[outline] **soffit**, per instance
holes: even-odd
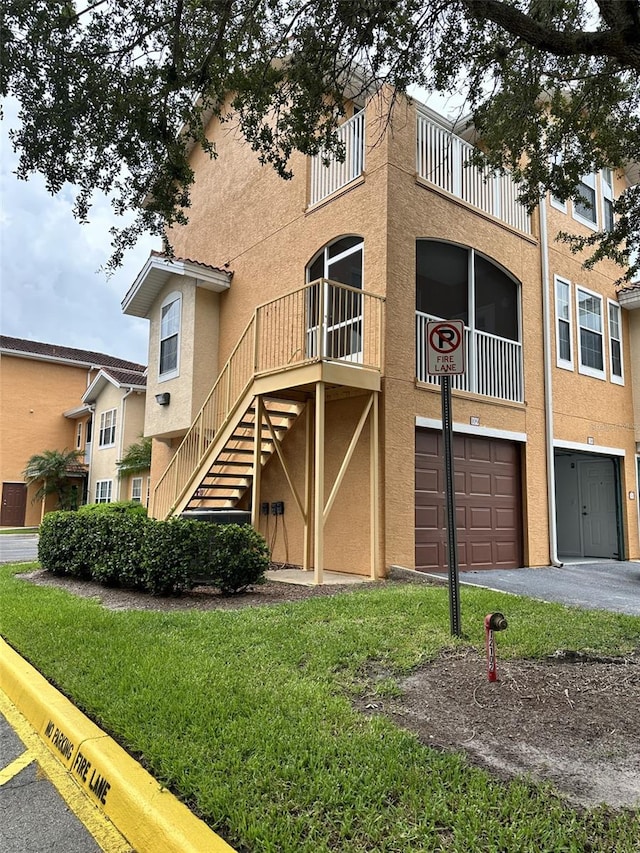
[[[153,252],[122,301],[122,309],[124,314],[148,318],[153,304],[171,276],[175,275],[193,280],[195,286],[221,293],[230,287],[232,272],[188,259],[167,257]]]

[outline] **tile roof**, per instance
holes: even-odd
[[[145,370],[145,365],[118,358],[114,356],[87,350],[40,342],[0,335],[0,350],[26,354],[24,355],[59,361],[66,361],[85,366],[109,367],[139,373]]]
[[[202,262],[191,258],[186,258],[175,256],[170,256],[163,252],[156,250],[151,250],[150,255],[170,262],[174,261],[180,263],[196,264],[200,267],[223,273],[230,274],[228,267],[220,267]]]
[[[621,288],[617,291],[618,295],[626,293],[637,292],[635,291],[640,291],[640,282],[636,282]]]
[[[146,376],[144,371],[121,370],[108,367],[103,368],[103,372],[116,381],[120,385],[146,388]]]

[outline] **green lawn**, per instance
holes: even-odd
[[[432,751],[382,717],[364,718],[352,709],[351,696],[362,691],[367,667],[374,661],[399,676],[457,642],[450,637],[447,590],[419,585],[392,585],[282,606],[206,612],[112,612],[53,588],[37,587],[13,577],[16,567],[0,567],[1,635],[128,748],[238,850],[271,853],[353,853],[415,851],[551,853],[587,851],[626,853],[640,850],[640,820],[637,813],[573,809],[547,789],[522,781],[504,785],[455,756]],[[575,610],[465,587],[460,594],[465,645],[483,646],[483,617],[496,608],[508,614],[509,629],[499,637],[500,655],[538,657],[560,648],[613,654],[629,652],[640,645],[640,618]]]

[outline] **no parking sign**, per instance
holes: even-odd
[[[429,375],[453,375],[465,373],[464,321],[460,320],[452,320],[450,321],[428,321],[427,326],[427,370]]]

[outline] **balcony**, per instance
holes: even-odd
[[[319,154],[311,158],[311,172],[310,205],[316,204],[349,184],[360,176],[364,170],[365,113],[361,111],[340,126],[338,133],[340,141],[344,149],[345,159],[341,161],[334,155]]]
[[[508,173],[498,173],[470,164],[472,155],[476,152],[475,148],[419,111],[417,118],[417,173],[418,177],[453,195],[479,210],[492,216],[513,228],[527,234],[531,233],[530,215],[517,199],[518,189]]]
[[[465,327],[465,338],[466,370],[464,374],[451,376],[451,388],[513,402],[520,403],[524,402],[522,346],[519,342]],[[427,368],[427,322],[444,319],[416,311],[416,378],[420,382],[439,386],[439,377],[428,375]]]

